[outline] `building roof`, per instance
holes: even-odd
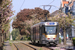
[[[59,14],[59,12],[61,11],[57,10],[55,11],[49,15],[52,16],[52,17],[58,14]]]
[[[61,17],[62,15],[63,17],[68,16],[66,14],[61,12],[60,10],[56,10],[56,11],[50,14],[50,17],[59,16]]]

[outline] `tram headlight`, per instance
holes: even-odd
[[[53,38],[54,40],[56,39],[54,38]]]
[[[50,39],[49,37],[48,40]]]

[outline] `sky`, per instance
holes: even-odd
[[[55,10],[58,10],[60,6],[61,3],[61,0],[54,0],[54,1],[53,0],[12,0],[12,6],[13,6],[12,10],[16,11],[14,12],[14,15],[12,17],[16,16],[18,12],[20,12],[20,10],[23,10],[23,9],[34,9],[35,7],[39,7],[43,9],[43,7],[41,5],[53,5],[57,7],[54,7],[52,6],[52,8],[49,10],[50,13],[54,12]],[[12,31],[12,22],[13,22],[13,20],[10,22],[11,26],[10,26],[10,33]],[[47,11],[49,7],[46,8]],[[53,2],[52,2],[53,1]],[[52,3],[51,2],[52,2]],[[50,3],[51,3],[51,4]]]

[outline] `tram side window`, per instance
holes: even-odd
[[[46,27],[42,26],[42,31],[41,29],[42,33],[45,33],[45,28]]]
[[[36,27],[36,32],[38,35],[39,31],[39,27]]]
[[[36,27],[34,27],[33,30],[33,34],[37,33],[36,32]]]
[[[59,25],[57,25],[57,33],[59,33]]]

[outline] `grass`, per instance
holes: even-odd
[[[8,43],[10,44],[11,47],[12,45],[12,43]]]
[[[42,50],[42,48],[38,49],[41,50]]]
[[[71,39],[74,40],[75,40],[75,36],[74,38]]]
[[[12,46],[12,41],[9,41],[10,46]]]
[[[57,50],[61,50],[59,49],[54,49]]]

